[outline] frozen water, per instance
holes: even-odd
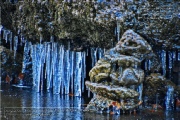
[[[167,91],[165,100],[166,110],[169,110],[174,109],[174,88],[171,86],[167,86]]]
[[[84,80],[86,77],[86,52],[78,52],[70,51],[70,44],[69,42],[68,49],[65,49],[64,45],[61,45],[57,43],[53,42],[48,42],[50,43],[46,43],[34,45],[31,46],[32,70],[33,68],[33,85],[37,92],[44,89],[43,86],[44,82],[48,83],[46,85],[47,89],[53,89],[53,93],[56,94],[60,94],[58,93],[64,94],[68,94],[70,93],[69,89],[76,96],[81,96],[81,94],[84,90]],[[28,52],[27,44],[26,42],[25,44],[24,51]],[[23,55],[26,56],[27,52]],[[22,65],[26,67],[26,64]],[[24,56],[24,61],[26,60]]]
[[[81,77],[82,67],[82,53],[80,52],[76,52],[75,56],[76,58],[75,66],[76,64],[75,68],[76,66],[75,70],[74,85],[74,95],[77,96],[81,96],[81,79],[82,75]]]
[[[31,42],[26,41],[24,48],[23,60],[22,69],[22,73],[25,73],[26,66],[29,64],[30,64],[30,60],[29,51],[30,53]]]
[[[120,39],[120,24],[118,20],[117,22],[117,41],[121,40]]]
[[[74,85],[74,81],[73,83],[74,79],[74,53],[76,52],[72,51],[70,53],[70,69],[71,73],[70,71],[71,78],[71,82],[70,80],[71,86],[71,93],[73,93]]]
[[[14,60],[16,56],[16,54],[18,43],[18,36],[14,36],[14,42],[13,46],[14,54]]]
[[[10,32],[9,36],[8,40],[9,39],[8,41],[10,42],[10,51],[12,51],[12,32]]]
[[[143,83],[141,83],[138,87],[139,96],[139,100],[142,101],[142,95],[143,87]]]
[[[170,51],[168,52],[169,64],[169,69],[172,69],[172,65],[173,61],[172,56],[172,52]]]
[[[162,50],[161,55],[162,67],[163,71],[163,75],[166,76],[166,51]]]
[[[180,61],[180,51],[178,51],[178,61]]]
[[[97,61],[97,48],[92,47],[91,49],[90,47],[91,51],[91,55],[92,63],[92,68],[94,66]]]
[[[46,65],[46,77],[47,83],[46,81],[47,85],[47,89],[50,89],[51,87],[52,82],[51,84],[52,79],[50,78],[52,78],[52,74],[51,63],[51,44],[49,43],[47,43],[46,48],[47,46],[46,51],[46,57],[45,61]]]
[[[104,52],[102,48],[98,48],[98,58],[100,59],[104,56]]]
[[[148,69],[150,72],[151,68],[151,60],[146,61],[148,62]]]
[[[65,67],[64,66],[65,70],[64,69],[65,73],[64,72],[65,77],[64,79],[65,85],[65,94],[68,94],[69,93],[70,81],[71,74],[69,73],[71,72],[70,67],[70,42],[68,42],[68,50],[66,50],[64,59],[65,65],[64,63]]]
[[[81,80],[82,84],[81,82],[82,88],[82,92],[84,92],[84,80],[86,77],[86,52],[82,52],[82,70],[81,75],[82,73],[81,77],[82,75],[81,79],[83,80]]]
[[[173,55],[173,64],[176,60],[176,51],[173,51],[172,55],[173,53],[172,57]]]

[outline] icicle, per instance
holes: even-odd
[[[29,56],[29,50],[30,50],[29,46],[29,42],[27,41],[25,44],[24,48],[23,59],[22,69],[22,73],[25,73],[25,70],[28,63],[30,59]]]
[[[73,89],[74,85],[74,81],[73,83],[74,79],[74,76],[73,78],[74,74],[73,75],[74,71],[74,51],[71,51],[70,54],[70,62],[71,70],[70,68],[71,72],[70,71],[71,75],[71,93],[73,93],[74,87]]]
[[[18,43],[18,36],[15,36],[14,39],[14,48],[13,46],[14,54],[14,60],[16,56],[16,54]]]
[[[41,78],[40,76],[41,84],[41,90],[43,90],[44,78],[44,65],[46,57],[46,43],[43,44],[41,50],[42,48],[41,59],[41,66],[42,64],[41,69]]]
[[[51,36],[50,38],[50,42],[52,42],[53,44],[54,40],[54,36]]]
[[[178,61],[180,61],[180,51],[178,51]]]
[[[98,48],[98,58],[101,59],[103,57],[104,53],[104,51],[100,48]]]
[[[64,69],[65,65],[64,67],[64,58],[65,54],[64,47],[62,44],[60,47],[59,56],[59,60],[58,75],[58,85],[57,83],[58,87],[58,92],[62,91],[61,92],[61,94],[64,94],[64,87],[66,87],[64,81],[65,83],[64,79],[65,81],[65,76]]]
[[[151,60],[146,61],[148,62],[148,69],[150,72],[151,68]]]
[[[23,37],[21,33],[20,38],[20,44],[22,47],[23,43]]]
[[[52,82],[52,75],[51,62],[52,61],[51,57],[52,59],[51,54],[51,44],[48,44],[47,48],[46,57],[46,68],[47,82],[47,89],[49,90],[51,86]]]
[[[44,82],[43,83],[44,79],[44,76],[43,78],[44,74],[43,75],[44,71],[43,73],[44,69],[43,71],[44,67],[44,64],[42,63],[41,69],[41,73],[39,74],[41,74],[40,78],[41,84],[40,83],[41,87],[40,86],[41,90],[43,90],[43,86]]]
[[[9,37],[10,47],[10,51],[12,51],[12,32],[10,32]]]
[[[168,53],[169,61],[169,69],[172,69],[172,61],[173,63],[172,58],[172,52],[169,51]]]
[[[40,45],[42,43],[43,39],[43,37],[41,33],[40,35]]]
[[[33,47],[34,50],[31,51],[35,53],[34,54],[32,58],[33,64],[33,85],[38,93],[39,91],[39,86],[38,82],[40,82],[38,78],[38,74],[40,77],[40,73],[38,72],[40,72],[38,68],[38,65],[41,66],[39,63],[40,56],[38,55],[39,53],[38,49],[39,45],[34,45],[34,49]]]
[[[77,96],[81,96],[81,78],[82,66],[81,62],[82,62],[81,56],[82,58],[82,53],[80,52],[76,52],[76,67],[75,71],[74,86],[74,95]]]
[[[8,30],[4,30],[3,33],[3,40],[4,38],[7,44],[8,38],[9,31]]]
[[[114,34],[116,37],[117,33],[117,27],[115,27]]]
[[[23,35],[21,35],[21,42],[22,44],[26,42],[27,40],[26,41]]]
[[[64,78],[65,82],[64,80],[65,86],[65,94],[69,94],[70,80],[70,76],[71,78],[70,73],[70,56],[69,58],[70,54],[69,56],[70,52],[70,42],[68,42],[68,50],[66,50],[65,55],[65,60],[64,58],[65,64],[65,68],[64,66],[65,70],[65,80]]]
[[[83,71],[84,75],[84,78],[86,78],[86,52],[84,52],[84,54],[83,65],[84,69]]]
[[[36,60],[35,58],[36,54],[36,45],[32,45],[31,48],[31,53],[32,63],[32,67],[33,75],[32,73],[33,77],[33,86],[35,86],[35,82],[36,70],[36,64],[35,66]],[[16,36],[15,35],[15,37],[16,37]]]
[[[167,90],[165,102],[166,108],[166,110],[170,110],[174,109],[174,88],[171,86],[167,86]]]
[[[121,40],[120,39],[120,24],[118,20],[117,22],[117,36],[118,34],[117,41]]]
[[[84,92],[84,84],[85,86],[84,80],[86,77],[86,61],[85,63],[86,59],[86,52],[82,52],[82,63],[81,61],[82,65],[82,69],[81,76],[82,74],[81,80],[82,78],[81,82],[82,86],[82,92]]]
[[[39,62],[38,60],[39,65],[37,65],[38,70],[37,81],[37,87],[36,85],[37,89],[37,92],[41,91],[39,89],[41,84],[42,86],[43,84],[43,79],[41,78],[41,74],[43,74],[42,71],[44,71],[40,69],[43,69],[44,62],[45,56],[45,51],[44,46],[45,45],[41,44],[39,46],[39,58],[40,56]]]
[[[172,55],[173,53],[172,57],[173,55],[173,64],[176,60],[176,51],[173,51]]]
[[[53,53],[52,60],[52,64],[51,62],[52,66],[53,80],[53,92],[54,94],[58,94],[60,92],[56,90],[58,90],[58,84],[57,86],[58,80],[57,75],[58,71],[57,64],[58,66],[58,61],[57,56],[58,58],[57,54],[58,56],[57,52],[58,54],[57,47],[57,43],[52,43],[52,55]]]
[[[0,23],[0,42],[2,40],[1,36],[3,28],[3,27]],[[1,12],[1,8],[0,10]]]
[[[168,68],[169,66],[169,77],[171,80],[171,74],[172,70],[173,62],[172,52],[170,50],[168,53],[169,63]]]
[[[58,74],[58,78],[59,76],[58,81],[60,84],[58,85],[58,89],[59,89],[61,94],[64,94],[64,88],[66,87],[65,84],[65,77],[64,66],[65,68],[64,63],[65,62],[64,59],[65,53],[64,46],[62,45],[60,46],[59,59],[59,66],[58,71],[59,69]]]
[[[147,66],[148,60],[145,60],[144,64],[145,68],[145,71],[149,70],[148,69],[148,64]]]
[[[166,75],[166,51],[162,50],[161,56],[162,62],[163,74],[165,77]]]
[[[0,35],[2,31],[3,29],[3,27],[0,23]]]
[[[55,72],[54,76],[57,76],[53,78],[53,84],[56,84],[54,85],[56,86],[53,85],[53,93],[59,94],[61,90],[61,87],[63,90],[64,86],[63,82],[64,76],[64,71],[63,73],[64,69],[64,63],[63,65],[64,60],[63,62],[64,56],[64,46],[61,45],[60,47],[57,46],[55,46],[59,48],[59,52],[57,48],[57,54],[58,52],[57,56],[57,60],[56,63],[54,67],[56,71],[55,70],[56,74]]]
[[[88,88],[88,98],[90,98],[90,88]]]
[[[143,87],[143,83],[141,83],[138,87],[139,96],[139,100],[142,101],[142,95]]]
[[[92,64],[92,68],[94,66],[97,61],[97,48],[90,48],[91,50],[91,54]]]

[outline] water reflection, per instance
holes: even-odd
[[[43,91],[39,93],[35,92],[33,89],[25,88],[19,88],[13,87],[7,84],[1,84],[1,103],[3,119],[18,120],[16,119],[22,120],[26,119],[27,120],[57,120],[55,119],[62,120],[66,120],[64,119],[73,120],[79,120],[83,119],[88,120],[110,120],[108,119],[117,120],[119,119],[124,120],[145,119],[145,120],[156,119],[162,119],[169,120],[176,119],[180,118],[180,111],[165,111],[161,110],[154,112],[149,111],[151,110],[146,110],[135,113],[137,114],[132,113],[132,114],[127,113],[122,115],[116,115],[106,114],[83,112],[84,107],[86,107],[83,105],[88,103],[90,99],[88,99],[85,97],[72,97],[68,95],[64,95],[64,96],[57,94],[53,95],[51,91],[43,92],[45,91]]]
[[[38,93],[31,89],[19,88],[13,87],[9,85],[5,84],[3,84],[1,89],[3,89],[3,91],[1,91],[2,108],[4,108],[3,111],[7,110],[6,111],[4,115],[4,118],[14,120],[18,118],[19,119],[44,119],[42,120],[51,119],[67,119],[65,118],[71,119],[75,118],[80,119],[82,118],[82,114],[83,110],[82,104],[84,104],[84,102],[83,98],[79,97],[71,97],[68,95],[64,95],[64,96],[57,94],[53,95],[51,91],[47,92],[41,91],[43,92]]]

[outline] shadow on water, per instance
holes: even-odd
[[[180,111],[162,111],[164,110],[154,112],[147,110],[139,111],[139,112],[135,114],[135,113],[119,115],[102,114],[98,113],[93,113],[83,112],[83,110],[86,106],[88,103],[90,99],[86,97],[75,97],[67,95],[61,95],[57,94],[53,95],[51,91],[43,91],[39,93],[35,92],[32,88],[17,88],[7,84],[1,83],[1,113],[2,120],[7,120],[5,119],[14,120],[67,120],[79,120],[83,119],[84,120],[120,120],[118,119],[125,120],[140,120],[164,120],[162,119],[169,120],[175,120],[179,118],[180,118]]]

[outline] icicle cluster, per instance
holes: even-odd
[[[97,60],[102,58],[105,52],[105,48],[104,50],[100,48],[96,48],[92,47],[93,48],[90,48],[91,57],[92,61],[92,67],[94,67],[94,66],[97,61]]]
[[[46,89],[53,89],[53,93],[55,94],[59,94],[59,93],[63,94],[67,94],[72,93],[76,96],[81,96],[81,94],[84,90],[84,80],[86,76],[86,53],[84,52],[78,52],[70,51],[70,44],[68,45],[68,49],[64,49],[66,48],[64,46],[54,42],[49,42],[51,43],[46,43],[34,45],[31,46],[32,67],[33,69],[33,83],[35,88],[37,92],[44,89],[44,85],[42,84],[46,84]]]
[[[13,33],[11,31],[4,28],[2,27],[4,26],[0,25],[0,38],[2,33],[2,37],[3,36],[0,40],[3,39],[7,42],[5,43],[9,43],[10,45],[10,51],[14,50],[14,60],[16,56],[16,52],[18,47],[18,36],[13,36]]]

